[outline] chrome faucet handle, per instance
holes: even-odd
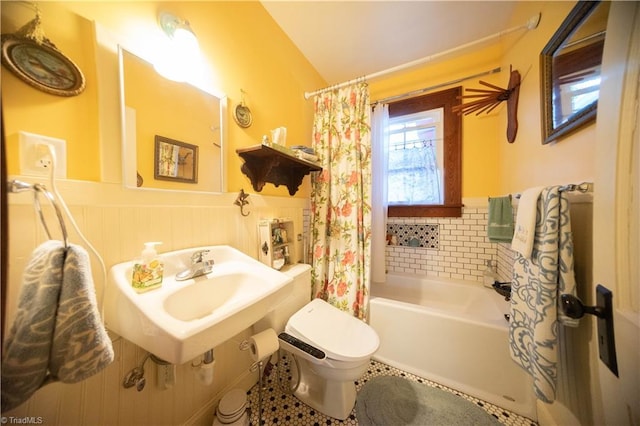
[[[203,262],[203,256],[207,255],[210,251],[211,250],[199,250],[195,252],[194,252],[191,257],[192,264],[201,263]]]

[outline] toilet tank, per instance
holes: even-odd
[[[253,332],[257,333],[269,328],[273,328],[278,333],[283,331],[288,320],[291,316],[311,300],[311,266],[307,264],[300,263],[289,265],[281,270],[281,272],[293,278],[291,293],[281,302],[273,307],[269,313],[259,321],[253,325]]]

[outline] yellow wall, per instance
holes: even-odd
[[[17,174],[17,130],[23,130],[68,139],[69,179],[100,180],[100,150],[107,150],[114,161],[119,161],[120,139],[99,137],[99,134],[119,134],[120,118],[117,111],[103,113],[98,125],[97,101],[112,102],[119,96],[115,90],[98,93],[97,83],[101,75],[96,76],[94,38],[86,29],[91,23],[79,18],[74,20],[83,24],[82,37],[68,23],[76,14],[95,22],[118,41],[138,49],[150,49],[162,35],[156,19],[160,11],[168,11],[189,21],[198,37],[207,68],[208,86],[226,94],[229,99],[227,162],[228,191],[235,192],[241,188],[252,191],[250,182],[240,171],[242,160],[235,154],[236,149],[259,144],[262,137],[275,127],[284,126],[288,129],[287,144],[309,145],[313,116],[313,104],[303,98],[304,91],[324,86],[325,82],[275,23],[259,2],[55,2],[41,4],[46,33],[63,51],[77,62],[87,78],[87,91],[76,98],[59,98],[33,89],[2,70],[3,101],[8,142],[9,174]],[[6,8],[3,1],[2,14],[3,33],[17,28],[33,16],[33,11],[20,1]],[[245,130],[234,123],[230,113],[241,100],[241,89],[245,92],[245,100],[253,115],[253,125]],[[265,195],[289,196],[286,188],[267,184],[261,193]],[[306,197],[309,193],[309,180],[307,176],[295,197]],[[116,62],[114,58],[107,68],[98,69],[99,74],[117,73]],[[102,161],[103,172],[107,174],[121,165]],[[104,126],[114,127],[111,132],[105,131]],[[65,23],[64,28],[57,28],[60,22]],[[110,97],[107,101],[99,97]]]
[[[257,258],[259,247],[257,225],[261,218],[289,217],[294,220],[296,234],[303,233],[303,209],[308,206],[309,177],[293,199],[286,188],[266,185],[261,194],[251,194],[246,218],[232,202],[240,188],[253,192],[247,178],[240,171],[241,162],[234,149],[257,144],[272,127],[287,126],[289,144],[308,144],[312,126],[313,104],[303,98],[303,91],[325,86],[325,82],[285,36],[258,2],[91,2],[41,3],[46,34],[77,62],[87,78],[87,89],[81,96],[65,98],[44,94],[19,81],[2,66],[2,96],[11,176],[17,174],[17,130],[21,130],[68,139],[69,178],[81,180],[60,180],[57,185],[80,228],[101,256],[106,267],[138,257],[143,241],[163,241],[161,252],[208,245],[227,244]],[[228,194],[207,194],[160,191],[132,191],[122,188],[117,42],[144,49],[158,35],[157,14],[161,8],[188,19],[197,35],[208,66],[209,87],[228,94],[230,110],[240,101],[241,88],[246,92],[246,101],[253,113],[253,126],[243,130],[228,116]],[[255,332],[250,328],[215,348],[217,365],[211,387],[199,383],[189,362],[177,367],[176,386],[167,390],[158,389],[154,384],[155,367],[147,362],[147,386],[142,393],[122,387],[123,376],[142,362],[147,352],[126,340],[113,335],[115,361],[102,372],[79,384],[51,384],[40,390],[24,404],[5,415],[16,417],[41,416],[49,424],[69,425],[158,424],[211,424],[218,400],[233,387],[248,390],[256,381],[248,351],[241,351],[238,344]],[[47,238],[33,212],[32,198],[27,193],[9,195],[9,231],[7,236],[9,257],[6,323],[13,324],[23,273],[33,249]],[[2,33],[12,31],[34,16],[27,2],[1,2]],[[93,254],[91,259],[98,304],[102,299],[104,284],[99,263]],[[67,8],[79,16],[88,38],[79,37]],[[46,220],[56,237],[60,234],[53,212],[45,206]],[[302,259],[302,242],[296,238],[295,260]],[[82,243],[67,221],[71,242]],[[92,36],[92,26],[101,37]],[[29,183],[43,179],[25,178]],[[91,171],[92,175],[83,174],[80,169]]]
[[[475,197],[493,195],[498,189],[498,166],[497,147],[499,143],[506,143],[506,124],[499,121],[499,111],[505,107],[500,106],[488,115],[477,116],[473,114],[464,116],[462,133],[463,137],[462,158],[463,167],[462,174],[463,184],[462,193],[463,197]],[[394,74],[382,80],[370,82],[371,97],[373,101],[438,85],[494,69],[500,66],[501,49],[495,44],[481,47],[456,58],[446,58],[403,73]],[[501,87],[506,87],[509,73],[508,67],[500,72],[449,86],[441,87],[433,91],[443,90],[447,88],[461,85],[465,88],[480,88],[478,79]]]
[[[19,139],[18,131],[24,131],[49,136],[66,140],[66,148],[69,161],[67,163],[67,177],[74,179],[100,181],[100,155],[98,147],[98,119],[95,57],[91,23],[64,9],[53,3],[42,3],[40,7],[42,14],[42,27],[46,36],[81,69],[86,80],[86,89],[79,96],[63,97],[52,95],[36,89],[21,80],[3,66],[1,74],[3,111],[5,126],[4,130],[7,141],[7,165],[9,174],[18,174],[20,161],[18,153]],[[34,9],[24,2],[2,2],[2,33],[12,33],[35,17]]]
[[[539,59],[540,53],[573,6],[575,2],[519,2],[516,8],[509,27],[518,27],[538,13],[543,17],[535,30],[520,30],[506,36],[487,46],[478,46],[456,57],[445,57],[412,70],[391,75],[385,79],[370,82],[372,101],[437,85],[501,66],[501,72],[459,83],[465,88],[482,88],[479,79],[504,88],[508,84],[510,66],[519,71],[522,78],[518,107],[518,132],[514,144],[508,144],[506,137],[507,117],[506,102],[489,113],[478,116],[473,113],[463,117],[463,184],[462,193],[465,198],[483,197],[519,192],[531,186],[559,184],[593,180],[593,166],[595,138],[595,124],[585,127],[553,144],[542,145],[541,130]]]
[[[504,46],[503,67],[511,64],[522,73],[523,81],[521,88],[518,116],[519,120],[518,138],[514,144],[501,143],[498,145],[499,171],[498,179],[500,192],[518,192],[531,186],[547,185],[593,181],[594,174],[595,142],[595,122],[552,144],[542,145],[540,102],[540,81],[539,54],[575,4],[574,2],[519,2],[512,19],[512,25],[522,24],[531,16],[540,11],[542,17],[537,29],[524,34],[516,34],[505,37]],[[506,111],[501,111],[501,121],[506,120]]]
[[[98,23],[127,45],[143,49],[161,35],[157,22],[158,11],[166,10],[189,20],[199,39],[208,70],[209,85],[229,95],[229,114],[241,100],[241,90],[245,91],[245,100],[253,114],[253,125],[247,129],[241,128],[228,116],[227,178],[229,191],[252,190],[248,179],[240,172],[241,160],[235,153],[236,149],[257,144],[270,129],[280,126],[288,127],[288,144],[309,144],[313,117],[312,102],[304,99],[302,93],[325,86],[322,79],[257,2],[67,2],[42,4],[45,32],[60,48],[77,62],[87,77],[87,91],[76,98],[60,98],[31,88],[3,69],[2,79],[10,174],[17,174],[17,131],[22,130],[68,139],[69,177],[75,179],[100,180],[100,167],[104,174],[121,166],[99,158],[102,149],[119,162],[120,140],[98,136],[105,126],[119,126],[119,116],[103,117],[98,124],[96,77],[89,23],[69,13],[66,8]],[[521,72],[522,80],[518,110],[519,129],[515,144],[507,143],[505,134],[507,122],[506,105],[502,105],[488,114],[465,116],[463,122],[463,197],[482,197],[520,191],[530,186],[590,180],[593,174],[594,125],[588,126],[556,143],[545,146],[541,144],[539,57],[541,50],[573,6],[574,2],[519,2],[512,19],[512,26],[521,25],[538,12],[543,13],[538,29],[517,31],[488,46],[479,46],[455,58],[443,58],[415,69],[370,82],[372,101],[453,80],[501,66],[502,72],[462,82],[464,88],[479,88],[479,79],[503,87],[507,86],[510,65]],[[2,8],[3,32],[16,28],[28,20],[34,13],[21,2]],[[289,196],[285,187],[276,188],[269,184],[261,192],[266,195]],[[306,197],[309,193],[309,179],[307,177],[296,197]],[[84,35],[79,38],[74,36],[76,29]],[[100,69],[100,73],[116,71]]]

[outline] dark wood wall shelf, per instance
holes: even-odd
[[[321,171],[322,167],[314,163],[302,159],[266,145],[262,144],[247,148],[237,149],[236,152],[244,161],[241,170],[250,180],[255,191],[260,192],[266,183],[271,183],[276,186],[285,185],[288,189],[290,195],[294,195],[297,191],[304,177],[311,172]]]

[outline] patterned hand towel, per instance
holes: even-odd
[[[503,196],[505,197],[489,198],[488,217],[487,236],[491,242],[512,242],[514,232],[513,211],[510,196]]]
[[[536,232],[536,220],[538,199],[543,187],[536,187],[525,190],[522,194],[518,204],[517,215],[511,249],[519,253],[528,260],[531,256],[535,232]]]
[[[75,383],[83,380],[99,372],[113,361],[114,354],[110,340],[99,315],[88,254],[82,247],[70,244],[68,248],[63,273],[63,281],[58,306],[49,370],[53,379],[68,383]]]
[[[538,215],[536,221],[533,248],[530,260],[518,252],[515,259],[511,293],[511,315],[509,325],[509,345],[512,359],[533,377],[535,393],[538,399],[548,403],[554,402],[557,376],[558,338],[558,322],[571,326],[577,325],[577,321],[563,317],[558,309],[560,295],[564,293],[576,294],[576,286],[573,267],[573,244],[570,218],[569,203],[565,193],[559,191],[559,187],[550,187],[542,191],[537,204]]]
[[[26,401],[35,391],[48,382],[55,381],[74,383],[100,371],[113,361],[113,351],[110,340],[100,320],[96,304],[95,293],[87,253],[80,247],[71,245],[66,249],[61,241],[46,241],[34,251],[23,276],[23,283],[16,317],[4,345],[1,378],[1,402],[3,411],[12,409]]]

